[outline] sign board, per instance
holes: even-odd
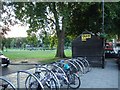
[[[89,38],[91,38],[91,34],[82,34],[81,38],[83,42],[84,41],[85,41]]]

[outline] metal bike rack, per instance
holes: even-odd
[[[76,59],[75,59],[80,65],[83,69],[84,73],[83,71],[83,74],[86,74],[86,70],[85,72],[86,68],[85,66],[80,60]]]
[[[68,78],[67,75],[62,68],[58,66],[54,63],[55,64],[50,64],[54,66],[55,66],[55,67],[60,69],[62,71],[63,75],[64,76],[67,83],[69,84]]]
[[[78,68],[79,68],[78,71],[79,72],[79,69],[80,69],[81,73],[84,74],[84,71],[82,67],[75,59],[67,59],[74,64],[74,63],[77,64],[75,65],[76,67],[78,66]],[[77,65],[77,66],[76,66]]]
[[[60,89],[60,84],[59,80],[56,75],[55,75],[53,71],[50,70],[44,66],[40,66],[39,68],[42,68],[47,70],[52,73],[52,74],[56,80],[58,85],[58,89]]]
[[[72,65],[73,68],[74,66],[75,71],[73,72],[72,70],[72,73],[76,73],[77,69],[77,68],[74,63],[69,61],[70,60],[65,60],[69,63],[68,64]]]
[[[18,90],[20,89],[20,73],[25,73],[32,76],[32,78],[33,76],[35,80],[36,79],[39,84],[43,90],[44,90],[44,88],[42,84],[38,78],[36,76],[29,72],[27,71],[21,70],[17,72],[17,84]]]
[[[63,73],[65,77],[66,75],[66,74],[63,69],[55,64],[51,64],[51,65],[57,67],[55,68],[59,68]]]
[[[0,80],[2,80],[6,82],[11,86],[13,90],[16,90],[16,88],[10,81],[3,77],[0,77]]]
[[[61,72],[62,70],[63,75],[61,76],[64,76],[66,81],[67,81],[68,84],[69,82],[66,74],[62,68],[56,65],[58,63],[52,63],[54,64],[49,64],[52,66],[59,69]],[[54,73],[54,72],[53,71],[53,73]]]

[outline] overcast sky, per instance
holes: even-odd
[[[12,26],[10,29],[12,30],[8,32],[6,36],[7,38],[10,37],[27,37],[27,32],[25,31],[29,28],[27,27],[18,25],[14,25],[16,26]]]

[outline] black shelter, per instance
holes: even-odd
[[[97,66],[95,65],[99,66],[103,66],[101,67],[104,68],[104,46],[103,42],[104,43],[103,39],[99,37],[100,36],[94,34],[94,33],[88,31],[84,31],[83,33],[78,36],[74,41],[73,39],[72,46],[72,56],[73,58],[80,57],[87,57],[87,59],[91,64],[93,66]]]

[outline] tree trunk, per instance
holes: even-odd
[[[65,32],[65,28],[64,30],[62,25],[62,30],[60,30],[59,21],[59,17],[58,13],[56,9],[56,4],[54,1],[53,6],[53,11],[56,22],[56,30],[58,42],[57,48],[56,55],[55,57],[64,58],[65,57],[64,48],[64,44]],[[63,20],[62,19],[62,21],[63,21]]]
[[[118,33],[118,40],[116,41],[120,42],[120,35]]]
[[[64,40],[65,32],[66,31],[62,30],[60,32],[59,30],[59,35],[57,36],[58,38],[58,44],[57,48],[56,57],[58,57],[62,58],[66,57],[64,51]]]

